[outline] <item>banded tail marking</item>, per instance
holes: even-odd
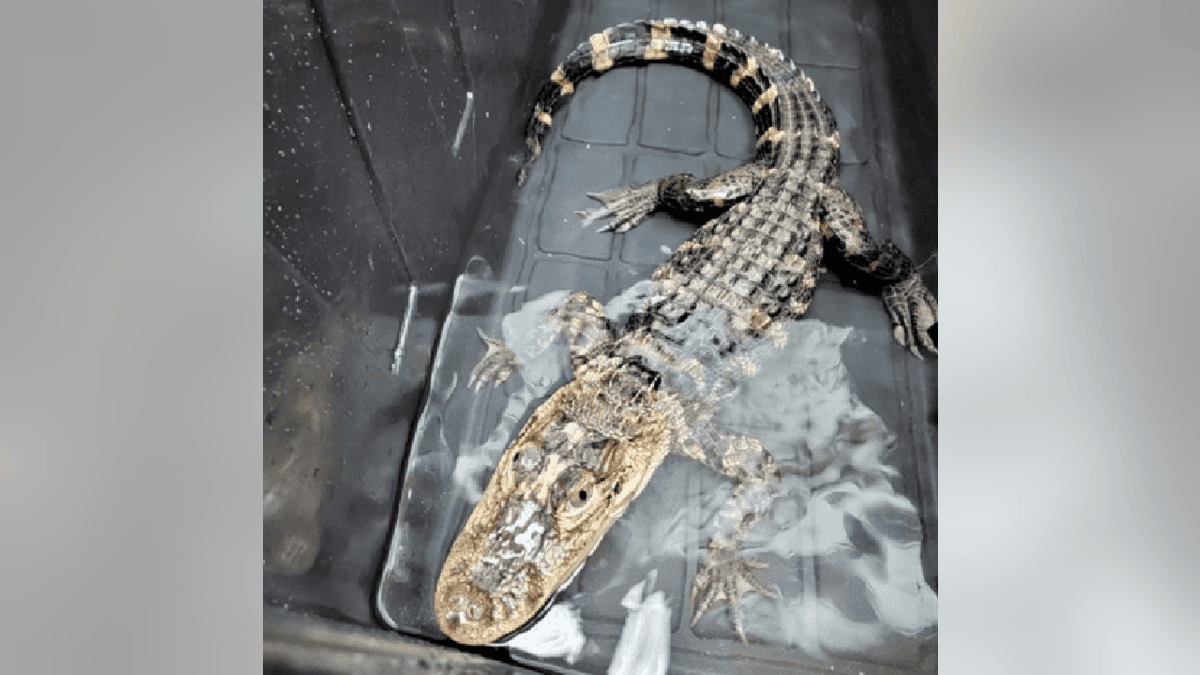
[[[608,52],[610,44],[606,31],[591,35],[589,39],[591,47],[591,54],[593,67],[596,72],[601,73],[612,67],[613,61]]]
[[[723,41],[719,36],[714,33],[710,32],[706,36],[706,40],[705,49],[703,53],[703,64],[706,70],[711,70],[715,67],[716,58],[719,54]]]
[[[651,38],[643,54],[643,58],[647,60],[658,60],[665,59],[668,54],[667,50],[668,42],[671,38],[671,27],[663,23],[655,23],[651,25]]]

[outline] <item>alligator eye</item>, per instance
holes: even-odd
[[[570,493],[570,504],[572,508],[580,508],[585,505],[589,497],[589,490],[586,488],[580,488]]]
[[[619,494],[621,490],[621,483],[618,481],[613,484],[612,490],[614,494]]]

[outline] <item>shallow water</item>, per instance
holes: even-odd
[[[937,631],[937,597],[924,578],[920,561],[921,521],[916,507],[895,488],[900,469],[892,460],[903,452],[884,422],[855,395],[841,353],[854,331],[810,319],[787,324],[788,345],[761,355],[758,373],[742,382],[716,418],[724,430],[757,436],[774,457],[782,472],[765,517],[749,532],[742,552],[768,563],[759,575],[778,597],[746,596],[742,606],[750,648],[738,643],[726,606],[711,610],[692,627],[691,579],[704,558],[704,547],[734,484],[693,460],[672,455],[656,472],[647,488],[607,535],[580,573],[555,601],[568,609],[545,619],[562,648],[532,659],[541,664],[566,664],[565,654],[586,671],[605,668],[630,611],[622,604],[631,588],[653,574],[665,608],[656,621],[639,621],[645,631],[658,631],[665,620],[675,658],[699,654],[783,657],[795,663],[824,663],[843,657],[908,669],[922,660],[924,646]],[[408,601],[381,605],[409,611],[389,617],[402,628],[439,635],[431,610],[433,586],[445,554],[487,482],[496,460],[534,407],[571,376],[566,342],[548,339],[541,320],[567,293],[549,293],[504,316],[497,327],[476,312],[502,302],[512,292],[482,276],[462,276],[440,349],[451,355],[435,362],[430,400],[420,419],[397,531],[381,592]],[[472,366],[484,352],[477,331],[503,336],[524,366],[502,387],[476,390],[465,386]],[[609,317],[619,321],[645,292],[644,281],[608,304]],[[578,632],[587,639],[581,648],[562,635]]]

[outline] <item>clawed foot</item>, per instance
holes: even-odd
[[[620,233],[627,232],[641,223],[657,207],[658,189],[658,180],[626,187],[600,193],[588,193],[588,196],[604,204],[603,208],[576,212],[584,217],[583,226],[588,227],[601,218],[612,217],[612,221],[600,228],[600,232],[614,231]]]
[[[766,568],[766,563],[753,558],[738,558],[730,546],[721,543],[714,539],[709,545],[709,558],[693,580],[692,593],[695,610],[692,621],[693,627],[701,617],[720,603],[728,603],[735,630],[743,643],[748,643],[744,630],[741,602],[746,592],[755,591],[767,598],[777,598],[776,593],[766,587],[758,578],[754,570]]]
[[[496,386],[506,381],[519,366],[520,362],[514,353],[504,344],[502,340],[490,338],[477,328],[479,335],[487,346],[487,352],[472,371],[468,386],[477,391],[486,383]]]
[[[885,289],[883,298],[892,323],[894,336],[899,344],[910,349],[914,355],[920,356],[919,345],[932,353],[937,355],[937,345],[930,335],[930,329],[936,330],[938,319],[938,311],[937,300],[917,275],[913,274],[906,280]]]

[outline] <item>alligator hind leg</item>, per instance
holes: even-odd
[[[613,218],[610,222],[599,228],[600,232],[627,232],[643,222],[658,206],[659,179],[599,193],[588,193],[589,197],[601,202],[604,206],[600,208],[577,212],[584,217],[583,224],[584,228],[590,226],[598,220],[604,218]]]
[[[753,192],[765,174],[763,168],[756,164],[748,164],[705,178],[698,178],[689,173],[671,174],[655,180],[600,193],[588,193],[603,204],[602,208],[579,212],[584,218],[584,225],[588,226],[602,218],[613,218],[599,231],[627,232],[643,222],[655,210],[662,209],[686,220],[701,221],[713,218]]]
[[[917,343],[932,353],[937,355],[937,347],[929,332],[936,327],[938,307],[936,298],[915,273],[904,281],[887,287],[884,292],[883,298],[893,325],[894,336],[898,343],[909,348],[915,354],[919,354]]]
[[[862,211],[853,198],[842,189],[831,186],[822,186],[821,198],[824,211],[823,228],[826,238],[832,240],[836,251],[854,274],[882,285],[882,296],[892,324],[894,337],[899,344],[919,356],[921,346],[935,355],[938,347],[929,333],[938,323],[937,301],[916,272],[912,261],[890,241],[880,243],[872,239],[866,227]]]

